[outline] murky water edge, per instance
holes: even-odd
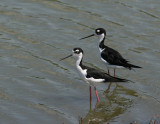
[[[128,123],[136,119],[139,123],[147,122],[156,113],[160,114],[159,106],[160,108],[159,85],[159,74],[160,70],[159,66],[160,56],[159,43],[160,29],[160,2],[155,0],[151,1],[147,0],[135,1],[137,2],[121,0],[123,1],[112,0],[78,1],[69,0],[65,1],[49,0],[1,0],[0,5],[0,62],[1,66],[0,73],[1,84],[0,91],[1,110],[0,122],[4,124],[11,124],[16,123],[24,124],[33,123],[48,124],[52,123],[57,124],[61,123],[70,124],[77,124],[79,116],[83,118],[84,123],[103,123],[108,122],[113,123],[121,122]],[[96,27],[104,27],[107,31],[107,38],[105,44],[119,51],[124,56],[133,63],[141,66],[144,68],[135,71],[123,70],[118,70],[116,75],[132,80],[128,83],[113,84],[109,93],[103,93],[107,86],[106,84],[98,86],[98,91],[101,99],[100,103],[96,106],[96,100],[95,95],[90,109],[88,85],[81,80],[76,72],[74,59],[69,59],[63,62],[59,62],[59,58],[63,57],[69,54],[74,47],[81,47],[85,52],[84,60],[87,65],[101,69],[105,71],[108,69],[100,62],[97,46],[97,39],[93,38],[83,41],[79,41],[78,39],[93,32]]]

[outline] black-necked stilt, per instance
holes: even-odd
[[[112,82],[125,82],[129,80],[113,77],[111,76],[106,73],[96,69],[83,65],[82,61],[83,59],[83,50],[80,48],[75,48],[72,50],[72,54],[66,57],[61,59],[62,60],[63,60],[72,56],[76,57],[77,61],[76,59],[76,67],[80,75],[86,83],[87,82],[90,86],[90,101],[91,99],[91,86],[94,86],[95,91],[97,99],[97,101],[99,101],[99,97],[96,89],[96,85],[99,83]]]
[[[107,65],[108,69],[108,75],[109,73],[109,69],[112,68],[114,69],[114,77],[115,75],[115,69],[122,68],[126,68],[130,70],[133,68],[141,68],[141,67],[131,64],[127,60],[123,58],[119,52],[109,47],[104,45],[104,44],[106,33],[105,29],[101,28],[97,28],[95,31],[95,33],[86,37],[80,39],[80,40],[94,36],[98,36],[99,40],[98,38],[98,47],[100,52],[101,58],[102,61]]]

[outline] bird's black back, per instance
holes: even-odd
[[[86,66],[83,65],[83,69],[87,69],[87,73],[86,77],[88,78],[92,78],[93,77],[95,79],[104,79],[104,82],[124,82],[129,81],[124,79],[113,77],[104,72],[97,69],[96,69]]]
[[[128,65],[129,64],[127,60],[123,58],[119,52],[113,49],[106,46],[105,45],[105,49],[102,51],[101,56],[104,60],[106,60],[109,64],[114,65],[123,66],[127,68],[129,68]]]

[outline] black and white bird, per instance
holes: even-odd
[[[106,33],[105,29],[101,28],[97,28],[95,31],[95,33],[93,34],[80,39],[80,40],[94,36],[97,36],[98,38],[98,46],[100,54],[101,60],[107,65],[108,71],[108,75],[109,73],[109,69],[112,68],[114,69],[114,77],[115,75],[115,69],[127,68],[127,69],[131,70],[133,68],[142,68],[139,66],[137,66],[129,63],[129,61],[123,58],[121,54],[117,51],[105,45],[104,44],[105,39],[106,35]]]
[[[61,59],[60,61],[70,57],[73,56],[76,58],[76,67],[80,75],[85,82],[89,84],[90,88],[89,86],[90,90],[90,101],[91,99],[91,86],[94,86],[95,91],[97,99],[97,101],[99,101],[99,97],[96,89],[96,85],[100,83],[113,82],[126,82],[129,80],[113,77],[111,76],[106,73],[96,69],[83,65],[82,61],[83,59],[83,54],[84,54],[82,49],[80,48],[75,48],[72,50],[72,54],[66,57]]]

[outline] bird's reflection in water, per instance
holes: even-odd
[[[105,93],[109,93],[110,91],[111,86],[112,82],[110,82],[107,89],[103,92]]]
[[[99,102],[96,103],[94,108],[92,110],[92,103],[90,100],[90,109],[86,116],[81,120],[81,124],[100,124],[105,123],[111,121],[116,117],[125,112],[128,108],[132,106],[132,101],[133,97],[137,97],[138,96],[136,92],[134,90],[128,89],[118,84],[116,84],[116,86],[112,91],[108,90],[108,93],[104,92],[105,98]]]

